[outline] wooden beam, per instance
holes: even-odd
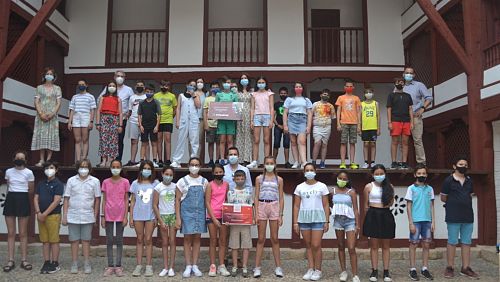
[[[10,11],[11,1],[0,1],[0,61],[1,63],[6,54],[7,48],[8,31],[9,25]],[[3,102],[3,82],[4,81],[0,80],[0,121],[3,120],[3,110],[2,106]],[[2,139],[2,128],[0,125],[0,143]]]
[[[431,0],[416,0],[419,5],[433,26],[449,46],[452,51],[456,56],[460,63],[464,68],[466,73],[470,75],[472,62],[464,49],[453,34],[446,23],[432,3]]]
[[[36,37],[37,33],[43,28],[46,22],[50,16],[59,4],[61,0],[46,0],[40,9],[33,18],[27,27],[22,34],[18,39],[16,43],[7,55],[0,64],[0,81],[3,81],[9,72],[15,65],[15,64],[22,56],[26,50]],[[1,1],[4,2],[11,2],[9,1]]]

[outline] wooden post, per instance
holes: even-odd
[[[0,64],[4,60],[6,53],[7,49],[8,29],[9,25],[10,9],[11,1],[0,1]],[[3,81],[4,80],[0,79],[0,121],[4,120],[3,119],[3,106],[2,108],[3,100]],[[0,123],[0,143],[2,139],[2,127]]]

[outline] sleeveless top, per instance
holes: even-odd
[[[276,201],[280,200],[279,199],[279,183],[278,178],[275,174],[275,177],[271,180],[266,180],[265,178],[265,174],[263,174],[261,180],[261,185],[259,193],[259,200]]]
[[[345,193],[336,193],[336,188],[333,189],[332,203],[333,201],[332,216],[345,216],[349,218],[355,218],[353,207],[352,199],[350,194],[349,196],[349,194],[352,189],[348,189]]]
[[[381,187],[373,182],[371,182],[372,189],[371,190],[369,194],[369,203],[380,204],[382,204],[382,187]]]
[[[362,110],[362,130],[377,130],[378,128],[378,121],[377,116],[378,118],[377,107],[377,102],[375,101],[368,103],[364,100],[361,104]]]
[[[108,96],[103,96],[102,99],[101,109],[101,113],[105,114],[118,115],[119,115],[119,100],[117,96],[114,96],[110,95]]]
[[[222,218],[222,211],[223,203],[225,202],[226,198],[226,192],[228,189],[228,183],[224,181],[219,185],[214,181],[211,181],[209,184],[211,188],[211,192],[210,205],[212,209],[214,216],[218,219]],[[207,213],[206,217],[210,219],[210,216],[207,211]]]

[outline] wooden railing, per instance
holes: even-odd
[[[267,54],[266,50],[265,33],[264,28],[215,28],[207,30],[205,61],[207,65],[230,65],[235,64],[242,65],[261,64],[265,63]]]
[[[328,65],[353,64],[364,64],[366,56],[364,30],[363,28],[351,28],[347,27],[333,28],[307,28],[307,41],[306,50],[307,64]]]
[[[500,64],[500,40],[495,43],[484,49],[484,61],[485,69],[488,69],[492,67]]]
[[[155,66],[166,65],[167,61],[167,46],[168,34],[166,30],[151,29],[149,30],[128,30],[112,31],[108,43],[108,61],[110,65],[130,66],[134,66],[138,67],[143,66]]]

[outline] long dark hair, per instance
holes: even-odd
[[[139,183],[143,181],[143,180],[147,180],[153,183],[155,178],[155,172],[153,163],[149,160],[145,160],[141,162],[138,173],[138,178],[137,180]],[[144,169],[145,165],[149,165],[150,168],[152,172],[150,176],[147,178],[145,178],[142,174],[142,170]]]
[[[387,176],[385,166],[381,164],[377,164],[371,168],[372,175],[373,175],[375,171],[379,169],[383,170],[385,174],[385,178],[380,185],[381,185],[382,189],[382,202],[384,206],[388,206],[391,202],[394,196],[394,190]]]
[[[114,81],[109,81],[105,88],[105,94],[104,92],[103,97],[114,96],[112,97],[117,97],[118,87],[117,83]],[[114,84],[116,89],[114,93],[110,93],[108,89],[110,84],[112,83]]]
[[[348,180],[347,179],[347,183],[345,187],[345,188],[352,189],[351,181],[350,178],[349,173],[345,170],[341,170],[337,175],[335,179],[335,182],[341,174],[345,174]],[[334,184],[337,186],[337,183]]]

